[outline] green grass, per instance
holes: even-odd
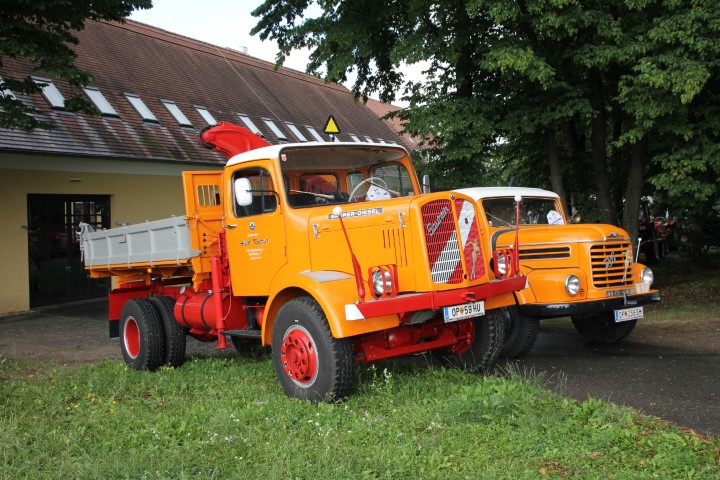
[[[581,402],[562,398],[537,385],[537,377],[510,373],[507,378],[474,376],[451,370],[397,365],[359,368],[355,394],[341,404],[313,404],[284,397],[269,359],[254,361],[235,357],[194,359],[177,369],[164,369],[155,373],[138,372],[112,361],[78,367],[0,360],[0,479],[41,478],[329,478],[346,479],[485,478],[508,479],[547,478],[607,479],[656,478],[718,479],[718,440],[693,436],[667,424],[594,399]]]
[[[210,478],[271,479],[281,478],[376,479],[458,478],[485,479],[720,479],[720,439],[696,435],[665,422],[592,398],[579,402],[559,396],[544,388],[542,376],[510,371],[505,376],[481,377],[429,366],[409,367],[403,364],[360,366],[353,395],[340,404],[314,404],[287,398],[282,393],[269,358],[255,361],[233,356],[191,359],[179,369],[164,369],[153,373],[137,372],[116,361],[75,367],[0,359],[0,479],[121,478],[144,479]],[[719,319],[716,310],[720,300],[720,256],[710,256],[701,263],[690,263],[682,257],[672,256],[654,267],[658,287],[664,291],[664,302],[648,310],[648,320],[655,322],[695,322],[699,318]]]

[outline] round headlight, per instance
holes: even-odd
[[[643,284],[652,285],[652,284],[654,280],[654,275],[651,269],[646,267],[642,269],[641,274],[641,280]]]
[[[392,277],[390,272],[386,270],[375,270],[372,275],[372,279],[373,289],[376,295],[376,296],[380,297],[384,295],[392,292]]]
[[[502,276],[506,275],[507,271],[507,261],[505,255],[501,253],[500,252],[497,256],[497,273],[501,276]]]
[[[565,280],[565,288],[567,293],[572,296],[577,295],[580,290],[581,286],[581,281],[577,276],[573,275],[569,275]]]

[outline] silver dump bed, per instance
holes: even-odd
[[[153,265],[158,262],[166,263],[170,261],[180,264],[187,263],[188,259],[198,255],[199,251],[191,249],[189,228],[185,216],[174,216],[166,219],[119,227],[107,230],[94,231],[90,225],[84,223],[80,224],[80,242],[85,268],[102,266],[119,265],[131,266],[138,263]]]

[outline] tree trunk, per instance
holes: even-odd
[[[596,112],[591,121],[591,139],[593,167],[597,190],[597,202],[601,223],[613,224],[617,223],[613,215],[607,157],[607,114],[602,89],[602,80],[597,70],[591,69],[588,73],[590,87],[589,100],[591,105]]]
[[[545,142],[550,174],[549,177],[553,191],[559,195],[563,209],[568,219],[572,215],[568,208],[565,193],[563,186],[561,167],[558,156],[556,138],[556,134],[554,129],[548,129],[545,133]]]
[[[644,169],[648,158],[647,147],[645,139],[641,139],[632,145],[631,150],[631,160],[628,175],[628,180],[624,197],[625,199],[623,213],[622,227],[629,233],[634,250],[637,251],[638,222],[642,189],[644,182]]]

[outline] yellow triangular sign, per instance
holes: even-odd
[[[325,134],[339,134],[341,133],[333,116],[334,115],[330,115],[323,130]]]

